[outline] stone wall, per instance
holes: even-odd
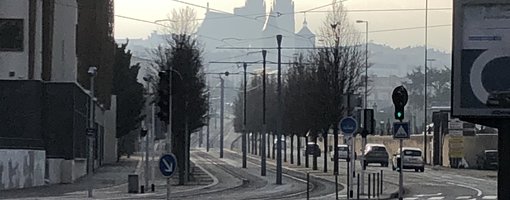
[[[0,149],[0,190],[8,189],[23,188],[44,185],[45,171],[45,151],[41,150],[33,150],[11,149]]]

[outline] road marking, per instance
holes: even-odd
[[[457,186],[466,188],[471,189],[477,191],[477,197],[480,197],[482,195],[482,191],[479,189],[471,186],[459,184],[454,183],[450,182],[447,183],[450,184],[455,185]]]
[[[425,194],[415,195],[413,196],[420,197],[428,197],[439,196],[443,194],[441,193],[437,193],[435,194]]]
[[[428,198],[428,200],[441,200],[445,198],[443,197],[432,197]]]
[[[404,200],[418,200],[418,198],[416,197],[407,197],[409,198],[404,198]]]
[[[483,199],[497,199],[497,196],[485,196],[483,197],[481,198]]]
[[[455,199],[469,199],[473,197],[470,196],[459,196]]]

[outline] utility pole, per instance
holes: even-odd
[[[423,140],[424,158],[424,162],[427,163],[427,135],[426,131],[427,123],[427,72],[428,46],[428,0],[426,0],[425,3],[425,45],[424,43],[425,48],[424,52],[425,56],[425,60],[424,67],[425,65],[424,74],[424,103],[424,124],[423,128],[424,136]]]
[[[220,109],[220,158],[223,158],[224,134],[224,80],[220,75],[221,93],[221,97],[220,104],[221,102]]]
[[[94,158],[93,154],[94,152],[93,148],[94,138],[96,132],[94,124],[95,119],[95,107],[94,103],[95,93],[95,84],[94,86],[95,77],[97,74],[97,67],[93,66],[92,66],[88,68],[88,73],[90,77],[90,90],[89,113],[89,123],[87,132],[88,144],[88,162],[87,173],[89,177],[91,177],[93,173],[94,162]],[[93,195],[93,187],[92,183],[89,183],[88,192],[88,196],[90,199]]]
[[[168,115],[168,123],[167,128],[166,143],[165,147],[166,151],[168,154],[172,153],[172,147],[171,143],[172,139],[172,100],[172,79],[173,69],[172,65],[169,65],[168,73],[169,79],[169,89],[168,110],[169,108]],[[168,200],[170,199],[170,195],[171,189],[170,190],[171,184],[170,179],[168,176],[166,182],[167,190],[167,194],[166,199]]]
[[[282,88],[281,75],[281,49],[282,35],[277,35],[276,38],[277,38],[278,50],[278,65],[277,90],[278,95],[277,128],[277,155],[276,176],[276,184],[281,185],[282,183],[282,151],[281,153],[282,147],[281,143],[282,129]]]
[[[263,62],[263,72],[262,76],[263,92],[263,96],[262,105],[263,103],[262,110],[262,117],[263,129],[262,133],[260,153],[261,157],[261,176],[266,176],[266,152],[265,145],[267,129],[266,122],[266,58],[267,52],[266,50],[262,50]]]
[[[244,75],[244,84],[243,103],[243,124],[242,143],[242,168],[246,168],[247,166],[247,157],[246,138],[247,140],[246,133],[246,113],[247,105],[246,101],[247,95],[247,63],[243,63]]]

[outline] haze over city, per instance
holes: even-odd
[[[421,0],[347,0],[342,2],[348,12],[348,17],[354,24],[357,19],[369,21],[369,40],[374,43],[388,45],[395,48],[400,48],[418,46],[424,46],[424,35],[425,3]],[[124,16],[151,21],[165,19],[172,10],[189,6],[196,10],[198,19],[204,19],[208,2],[210,8],[232,13],[234,8],[244,6],[245,0],[189,0],[185,1],[157,0],[140,1],[134,0],[124,0],[115,2],[115,9],[116,15]],[[429,47],[448,52],[451,50],[451,34],[452,14],[451,10],[452,0],[429,0]],[[116,17],[115,22],[115,38],[121,39],[128,38],[146,38],[152,31],[157,30],[162,31],[162,26]],[[296,32],[301,26],[305,15],[303,11],[329,4],[331,4],[332,0],[318,0],[314,1],[302,0],[294,0]],[[305,13],[310,30],[315,33],[323,23],[323,19],[327,12],[331,10],[331,5]],[[266,0],[266,12],[267,14],[273,1]],[[364,32],[364,25],[359,24],[355,26],[360,32]],[[264,23],[265,18],[258,18],[259,22]]]

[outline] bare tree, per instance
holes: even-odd
[[[199,23],[198,23],[196,11],[192,8],[187,6],[186,7],[178,9],[173,9],[172,12],[167,15],[168,19],[166,23],[165,22],[166,27],[165,31],[171,34],[175,34],[182,35],[182,34],[191,35],[196,33],[198,28]]]

